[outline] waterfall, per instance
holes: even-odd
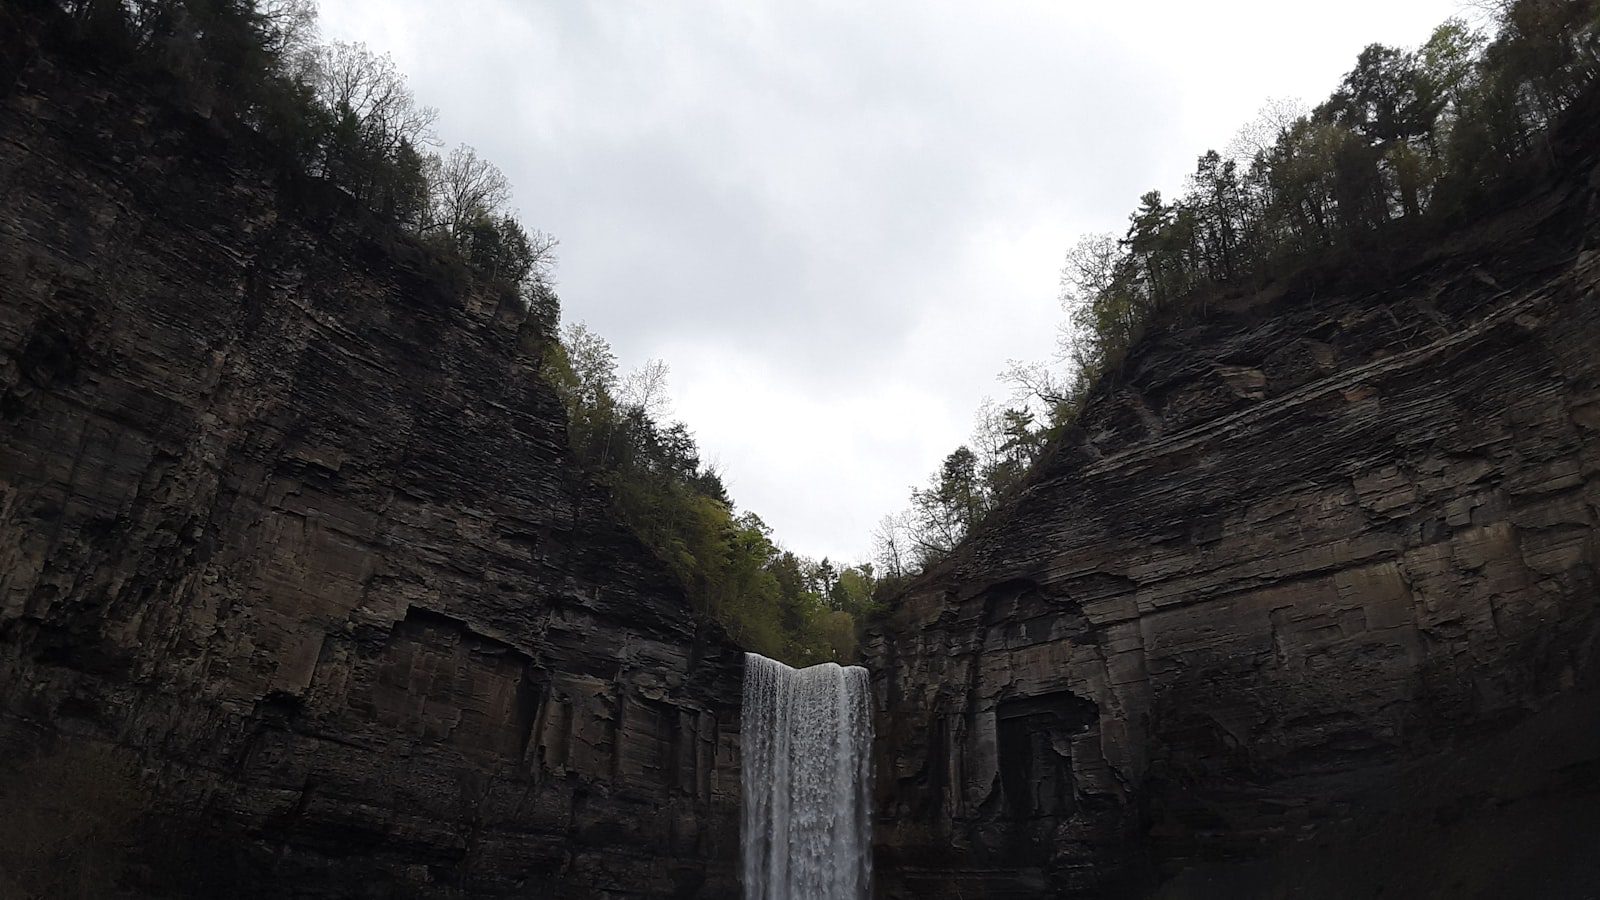
[[[798,670],[756,654],[746,654],[741,729],[744,810],[742,838],[744,897],[748,900],[862,900],[868,896],[871,872],[871,706],[867,670],[828,663]]]

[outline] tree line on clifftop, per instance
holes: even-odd
[[[4,15],[42,15],[58,46],[80,53],[102,68],[119,68],[152,84],[171,84],[178,101],[203,114],[241,123],[260,134],[283,173],[319,179],[343,190],[375,220],[408,233],[446,264],[461,266],[479,290],[512,293],[552,328],[559,310],[550,282],[556,243],[548,234],[525,229],[509,211],[510,185],[499,169],[464,144],[442,154],[433,128],[437,111],[418,104],[391,59],[360,44],[315,41],[316,6],[310,0],[9,0]]]
[[[871,563],[842,566],[797,555],[780,547],[766,524],[755,513],[736,509],[716,468],[702,461],[692,435],[681,421],[667,424],[666,364],[655,360],[621,378],[608,342],[581,324],[569,325],[546,359],[546,376],[567,405],[570,438],[577,456],[610,487],[614,506],[637,535],[669,566],[701,610],[720,621],[741,646],[794,665],[856,659],[858,622],[878,608],[882,587]]]
[[[189,108],[242,124],[262,136],[286,176],[317,179],[341,188],[378,225],[408,236],[445,266],[463,270],[475,289],[517,297],[549,340],[543,373],[566,405],[572,446],[577,460],[608,488],[617,514],[679,580],[698,611],[716,619],[746,648],[798,665],[856,658],[857,620],[874,608],[879,588],[872,564],[848,566],[804,558],[781,548],[758,515],[737,510],[714,467],[704,463],[686,425],[665,422],[665,364],[653,363],[623,378],[607,342],[579,323],[558,334],[559,301],[553,287],[556,241],[545,233],[524,228],[509,209],[511,188],[502,171],[465,144],[443,153],[433,129],[437,111],[418,103],[391,59],[360,44],[317,41],[314,0],[8,0],[0,10],[0,32],[25,15],[42,19],[57,43],[103,67],[120,69],[151,83],[168,83]]]
[[[1076,419],[1102,376],[1119,368],[1129,352],[1152,327],[1205,317],[1219,294],[1259,287],[1331,254],[1354,254],[1438,230],[1474,207],[1548,150],[1549,129],[1600,74],[1600,3],[1595,0],[1482,0],[1485,28],[1456,17],[1443,22],[1420,48],[1407,50],[1376,44],[1367,47],[1330,97],[1310,110],[1284,100],[1269,103],[1223,153],[1211,149],[1199,157],[1182,196],[1170,201],[1154,190],[1142,195],[1123,232],[1086,235],[1067,253],[1059,295],[1067,317],[1054,364],[1014,364],[1001,376],[1014,388],[1009,404],[982,407],[971,443],[950,453],[925,487],[913,489],[909,509],[884,519],[874,535],[880,572],[890,579],[918,571],[942,558],[990,512],[1018,490],[1054,434]]]
[[[312,0],[9,0],[0,16],[47,14],[63,40],[105,66],[119,65],[173,82],[193,107],[243,123],[265,137],[285,172],[337,184],[372,216],[465,270],[478,289],[518,297],[551,341],[543,372],[566,406],[574,456],[609,488],[616,512],[676,576],[699,611],[716,619],[746,648],[796,664],[855,658],[858,626],[908,579],[942,558],[1022,485],[1057,432],[1077,418],[1098,379],[1117,369],[1143,334],[1159,324],[1205,317],[1219,293],[1264,285],[1330,253],[1351,253],[1440,227],[1482,199],[1546,149],[1549,127],[1600,73],[1600,0],[1484,0],[1486,28],[1451,18],[1415,50],[1369,45],[1328,100],[1307,111],[1288,101],[1271,102],[1225,151],[1201,154],[1182,196],[1170,201],[1154,190],[1142,196],[1124,232],[1088,235],[1067,253],[1060,296],[1067,318],[1055,363],[1012,366],[1003,376],[1014,389],[1009,402],[984,404],[971,443],[953,450],[901,514],[886,517],[874,535],[875,563],[842,566],[785,552],[756,514],[739,511],[683,423],[667,422],[664,363],[653,362],[623,377],[605,340],[578,323],[558,333],[559,304],[552,284],[556,240],[523,227],[509,211],[510,187],[503,173],[465,144],[441,154],[432,109],[418,104],[390,59],[358,44],[316,42]]]

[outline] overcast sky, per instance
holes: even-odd
[[[1221,148],[1269,97],[1324,98],[1366,43],[1419,44],[1459,0],[1358,0],[1310,4],[1274,0],[1026,2],[664,0],[322,0],[321,33],[391,53],[421,102],[439,108],[438,134],[448,144],[468,142],[508,173],[522,222],[560,238],[558,281],[565,321],[583,321],[610,340],[625,370],[657,357],[670,364],[674,413],[693,429],[706,457],[720,462],[738,506],[759,512],[787,548],[852,561],[869,555],[871,529],[969,435],[980,399],[1006,393],[995,377],[1009,359],[1048,359],[1062,315],[1056,299],[1060,259],[1079,233],[1123,229],[1140,193],[1155,187],[1171,194],[1207,147]]]

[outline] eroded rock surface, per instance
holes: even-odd
[[[285,194],[250,140],[149,93],[38,54],[22,63],[0,106],[0,662],[0,744],[14,761],[37,749],[105,741],[136,755],[160,789],[161,806],[206,841],[176,875],[211,894],[370,896],[497,894],[546,897],[730,896],[736,893],[739,658],[719,638],[700,633],[675,582],[610,516],[606,502],[569,461],[561,406],[536,375],[542,343],[516,308],[479,297],[408,245],[359,226],[356,206],[313,185]],[[171,871],[149,876],[175,890]]]
[[[357,225],[358,207],[308,184],[286,191],[245,136],[147,93],[39,54],[0,66],[0,738],[8,760],[92,743],[135,757],[184,845],[135,873],[157,895],[716,897],[736,894],[739,655],[696,627],[678,590],[570,464],[559,404],[537,377],[541,340],[514,309],[476,295],[414,248]],[[1383,273],[1309,279],[1147,342],[1025,494],[907,596],[869,644],[878,695],[879,889],[885,897],[1588,897],[1600,879],[1600,709],[1595,660],[1600,468],[1600,233],[1593,129],[1566,133],[1550,146],[1558,171],[1522,192],[1524,199]]]
[[[1145,342],[1031,487],[957,554],[911,590],[868,647],[880,697],[878,874],[886,897],[1168,896],[1173,897],[1590,897],[1600,876],[1592,849],[1600,839],[1600,694],[1596,694],[1597,568],[1600,563],[1600,216],[1594,114],[1558,136],[1551,149],[1557,171],[1535,180],[1512,205],[1375,273],[1317,276]]]

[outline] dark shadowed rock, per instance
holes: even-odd
[[[13,33],[0,36],[0,751],[17,764],[0,773],[0,843],[82,800],[87,823],[141,823],[132,842],[92,833],[95,876],[151,896],[712,898],[736,895],[740,655],[691,613],[680,590],[569,459],[561,404],[537,375],[544,341],[515,304],[484,295],[421,246],[368,222],[348,196],[273,173],[258,138],[172,102],[169,86],[127,84]],[[1313,270],[1275,288],[1222,299],[1214,316],[1153,334],[1105,384],[1022,493],[901,599],[867,644],[879,704],[877,872],[881,897],[1592,897],[1600,870],[1600,682],[1596,662],[1600,495],[1600,107],[1550,143],[1551,170],[1521,181],[1512,200],[1440,240],[1371,250],[1359,272]]]
[[[1100,389],[1080,422],[1029,488],[947,561],[912,587],[867,645],[880,703],[878,872],[884,897],[1592,897],[1600,872],[1600,695],[1596,658],[1600,493],[1600,216],[1595,200],[1598,115],[1577,117],[1552,145],[1555,171],[1518,186],[1518,201],[1438,242],[1372,252],[1381,272],[1318,274],[1277,290],[1236,298],[1219,315],[1150,337]]]
[[[736,893],[738,653],[698,624],[675,581],[611,516],[607,502],[569,460],[562,407],[537,375],[543,339],[523,324],[520,309],[477,294],[416,246],[361,223],[353,203],[317,184],[281,187],[247,133],[229,134],[162,99],[160,88],[119,83],[37,52],[0,102],[0,689],[0,744],[9,759],[91,743],[119,746],[136,757],[173,835],[143,874],[154,890],[282,896],[511,895],[547,897],[731,896]]]

